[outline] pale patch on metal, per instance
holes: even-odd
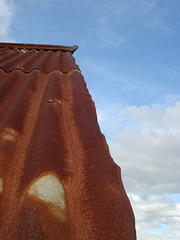
[[[61,100],[56,99],[56,100],[60,105],[62,103]]]
[[[2,138],[3,140],[16,141],[16,133],[13,129],[9,129],[7,130],[5,136],[4,134]]]
[[[4,192],[3,191],[3,180],[4,179],[0,178],[0,193]]]
[[[57,177],[51,174],[48,174],[43,176],[33,183],[28,191],[28,194],[33,195],[42,200],[45,202],[50,203],[50,205],[49,205],[53,212],[61,218],[65,220],[65,211],[64,213],[65,208],[64,189],[62,185],[58,179],[57,178]]]
[[[24,49],[20,49],[20,50],[22,53],[26,53],[28,51]]]

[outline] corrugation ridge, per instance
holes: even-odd
[[[26,52],[28,53],[24,54],[19,53],[11,58],[5,61],[3,60],[5,59],[2,59],[3,63],[1,63],[1,67],[5,68],[9,70],[13,68],[14,68],[19,65],[23,65],[23,62],[25,58],[26,60],[27,56],[31,55],[31,52]]]
[[[37,68],[32,69],[31,71],[27,72],[24,70],[19,68],[15,68],[9,71],[7,71],[4,69],[0,67],[0,70],[4,71],[6,73],[12,73],[14,71],[22,71],[23,73],[28,74],[32,73],[34,71],[39,71],[44,74],[47,75],[54,73],[52,72],[57,72],[63,75],[68,75],[75,71],[79,72],[80,74],[81,72],[80,70],[75,68],[73,69],[69,72],[65,73],[58,70],[52,70],[52,71],[47,73],[43,72],[42,71],[41,69]]]
[[[71,174],[73,177],[71,181],[66,182],[66,186],[67,194],[69,202],[70,215],[73,222],[76,233],[75,234],[77,239],[83,239],[81,233],[83,233],[83,236],[87,236],[86,234],[88,225],[90,230],[91,228],[90,218],[86,214],[86,210],[83,206],[83,199],[88,199],[88,196],[86,194],[86,189],[84,189],[84,184],[85,173],[83,167],[83,162],[85,158],[84,150],[79,138],[79,130],[76,126],[75,118],[74,117],[73,104],[74,100],[73,95],[72,83],[74,75],[69,76],[65,77],[59,82],[62,90],[64,101],[61,102],[62,109],[63,121],[62,126],[64,134],[64,138],[66,153],[66,158]]]
[[[9,49],[9,52],[12,52],[13,50],[15,56],[12,59],[11,57],[13,56],[9,55],[5,56],[5,60],[2,56],[1,65],[1,67],[5,69],[7,70],[5,71],[9,71],[16,67],[16,66],[21,65],[21,68],[25,68],[31,70],[38,61],[39,60],[43,57],[44,51],[42,50],[35,52],[35,50],[28,51],[24,53],[25,52],[22,52],[18,49]]]
[[[53,58],[55,55],[55,53],[54,52],[50,50],[50,51],[45,52],[44,50],[43,53],[42,57],[35,62],[33,62],[34,64],[33,63],[33,68],[41,69],[44,72],[49,72],[49,70],[51,66],[53,63]]]
[[[62,71],[61,67],[62,69],[62,60],[63,52],[59,51],[58,50],[55,54],[55,56],[53,60],[53,65],[51,62],[51,65],[49,69],[49,72],[51,72],[55,70],[61,70]]]
[[[22,65],[21,69],[23,69],[23,70],[28,72],[29,70],[29,73],[34,66],[34,62],[37,62],[38,57],[40,60],[43,56],[43,51],[41,51],[37,52],[37,53],[32,50],[33,51],[29,51],[26,53],[21,53],[24,54],[26,57],[28,53],[30,53],[30,57],[29,55],[27,58],[25,58],[23,62],[21,62]]]
[[[28,53],[31,53],[33,57],[33,61],[30,55],[30,60],[29,57],[25,58],[25,61],[20,63],[23,65],[19,68],[23,69],[23,70],[28,72],[28,71],[30,72],[33,68],[37,67],[38,69],[38,65],[37,63],[41,62],[44,56],[44,51],[42,50],[38,51],[40,52],[35,53],[31,52],[31,51],[27,53],[24,54],[26,57]],[[26,60],[28,60],[28,64],[27,62]]]
[[[14,57],[20,54],[16,51],[14,50],[10,51],[7,52],[5,51],[4,50],[3,54],[0,55],[0,62],[3,62],[8,60],[12,57]]]

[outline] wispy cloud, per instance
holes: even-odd
[[[139,29],[155,30],[156,34],[169,35],[173,34],[174,31],[178,30],[178,25],[173,25],[168,21],[172,16],[173,12],[177,14],[176,17],[179,18],[179,16],[176,11],[178,0],[169,1],[151,0],[129,0],[125,1],[121,0],[116,0],[110,1],[106,0],[104,1],[92,2],[92,8],[95,14],[92,23],[92,31],[99,43],[102,47],[117,46],[123,43],[134,34],[141,34],[141,30],[140,32]]]
[[[14,12],[15,14],[14,8],[13,1],[9,0],[0,0],[0,40],[1,42],[6,41],[15,41],[11,38],[10,33],[11,28]]]

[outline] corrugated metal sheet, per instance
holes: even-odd
[[[42,239],[83,240],[88,239],[97,240],[101,239],[106,240],[112,239],[116,240],[135,240],[134,215],[122,184],[119,167],[112,160],[104,137],[101,133],[97,121],[95,107],[82,76],[72,56],[72,52],[68,51],[64,52],[60,49],[46,51],[38,45],[38,51],[32,46],[35,50],[28,50],[27,46],[20,49],[13,45],[7,43],[7,47],[3,45],[0,49],[0,95],[1,99],[0,104],[0,240]]]
[[[25,72],[28,73],[35,69],[39,69],[41,72],[45,73],[49,73],[53,71],[57,70],[63,73],[67,73],[74,69],[79,69],[79,68],[75,63],[74,59],[72,55],[73,50],[69,51],[65,50],[63,51],[58,49],[54,50],[49,50],[45,47],[46,51],[42,48],[37,50],[36,45],[32,45],[30,49],[30,44],[23,46],[25,47],[23,49],[21,44],[21,48],[16,48],[19,47],[17,44],[11,46],[9,43],[8,47],[0,47],[0,68],[7,72],[9,72],[15,69],[20,69]],[[76,49],[75,46],[74,49]]]

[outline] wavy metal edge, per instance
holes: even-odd
[[[49,75],[53,73],[53,72],[57,72],[62,75],[69,75],[73,72],[75,72],[75,71],[80,73],[81,74],[82,74],[80,70],[75,68],[68,72],[64,72],[57,70],[53,70],[49,72],[46,73],[42,71],[42,70],[38,68],[34,68],[30,71],[26,71],[22,69],[18,68],[15,68],[9,71],[7,71],[4,69],[0,67],[0,72],[1,70],[6,73],[7,73],[7,74],[12,72],[15,71],[20,71],[24,73],[25,74],[29,74],[33,72],[34,71],[39,71],[43,74],[45,75]]]

